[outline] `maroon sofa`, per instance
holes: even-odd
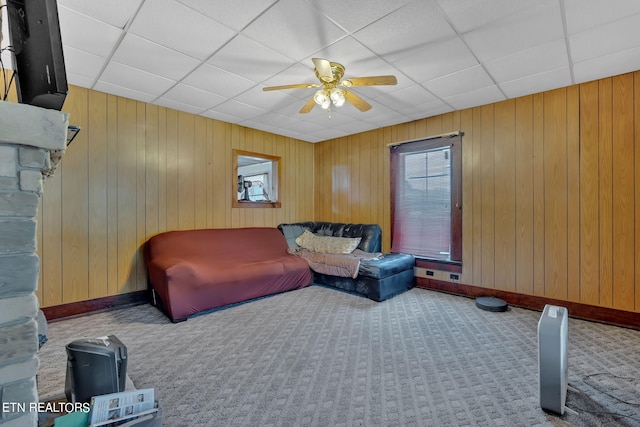
[[[277,228],[249,228],[186,230],[161,233],[148,240],[145,245],[145,261],[154,304],[164,311],[173,322],[185,320],[190,316],[203,311],[264,296],[301,288],[311,284],[312,276],[307,262],[303,259],[287,253],[288,246],[284,236]]]

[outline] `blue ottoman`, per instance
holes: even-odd
[[[415,284],[414,271],[415,260],[412,255],[391,253],[382,255],[381,259],[371,260],[365,260],[361,262],[358,275],[355,279],[321,274],[314,272],[314,283],[332,287],[361,294],[373,300],[380,302],[413,288]]]

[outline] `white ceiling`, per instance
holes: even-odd
[[[68,80],[76,85],[311,142],[316,142],[413,120],[640,69],[640,1],[634,0],[167,0],[57,0]],[[313,71],[313,56],[341,63],[346,67],[345,77],[396,74],[398,86],[359,87],[351,89],[374,107],[364,114],[349,104],[328,113],[316,106],[308,115],[297,112],[314,93],[313,88],[263,92],[265,86],[318,82]]]

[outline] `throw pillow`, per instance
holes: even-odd
[[[354,251],[360,243],[362,237],[352,238],[348,238],[329,236],[318,236],[306,230],[294,241],[301,247],[315,252],[322,253],[348,254]]]
[[[282,224],[281,228],[287,242],[289,248],[296,249],[300,246],[296,243],[296,239],[307,229],[303,226],[292,224]]]

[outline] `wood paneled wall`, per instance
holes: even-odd
[[[83,128],[69,147],[55,175],[46,181],[39,211],[39,228],[40,280],[38,294],[41,307],[45,307],[147,289],[141,246],[151,236],[166,230],[233,227],[266,226],[313,219],[313,150],[312,144],[178,111],[72,86],[62,111],[70,112],[70,123]],[[234,148],[282,157],[282,174],[278,189],[283,208],[232,208],[231,204],[236,181],[232,169],[232,152]]]
[[[463,269],[461,283],[640,313],[640,71],[439,116],[315,144],[315,220],[380,223],[383,228],[383,250],[390,249],[389,143],[420,138],[458,130],[463,131]]]

